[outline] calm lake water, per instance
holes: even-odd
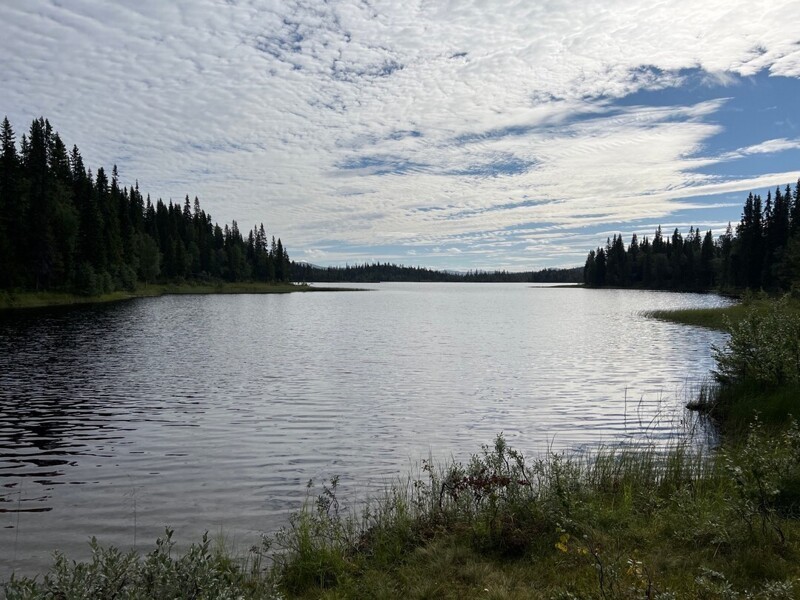
[[[686,392],[707,377],[712,366],[710,344],[725,341],[718,332],[646,319],[640,312],[660,308],[720,306],[729,301],[714,295],[534,287],[524,284],[379,284],[369,292],[220,296],[172,296],[99,306],[0,315],[0,581],[15,571],[29,574],[48,567],[52,550],[61,549],[74,558],[86,558],[91,535],[106,543],[149,550],[166,525],[174,527],[178,541],[197,541],[205,530],[243,548],[257,541],[260,532],[276,530],[306,497],[306,483],[339,475],[346,493],[361,496],[377,490],[427,456],[466,459],[503,431],[512,446],[531,453],[550,448],[575,450],[590,444],[648,440],[658,444],[684,428]]]

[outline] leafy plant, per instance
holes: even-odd
[[[714,375],[721,384],[726,385],[749,381],[768,386],[775,386],[800,383],[800,314],[788,308],[788,300],[784,298],[771,304],[768,310],[751,309],[742,320],[729,326],[731,334],[727,344],[721,348],[716,347],[712,349],[717,365]]]

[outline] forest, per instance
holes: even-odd
[[[0,134],[0,290],[68,291],[84,295],[94,295],[120,290],[134,291],[138,284],[159,280],[288,281],[290,277],[290,259],[281,240],[269,239],[262,224],[243,235],[235,221],[230,226],[215,224],[196,198],[192,201],[186,196],[183,204],[145,198],[136,184],[130,188],[120,186],[116,165],[109,176],[101,166],[94,174],[85,165],[76,145],[70,151],[45,118],[35,119],[17,147],[15,132],[6,116]]]
[[[792,193],[791,185],[767,192],[765,201],[760,195],[749,194],[745,202],[740,221],[734,230],[729,222],[726,232],[715,239],[710,230],[703,233],[692,226],[685,239],[676,227],[671,236],[663,234],[660,225],[651,240],[646,236],[640,241],[635,233],[626,249],[621,234],[608,239],[605,246],[589,252],[583,271],[584,283],[589,286],[635,287],[661,289],[696,290],[718,289],[723,290],[762,289],[773,292],[788,291],[800,280],[800,180]]]
[[[537,271],[518,272],[473,270],[466,272],[442,271],[419,267],[412,267],[387,263],[378,263],[337,267],[319,267],[306,263],[292,262],[291,267],[292,281],[323,282],[351,282],[374,283],[383,281],[400,282],[526,282],[549,283],[578,283],[582,281],[582,268],[558,269],[549,268]]]
[[[593,287],[607,286],[691,290],[728,290],[757,289],[784,291],[800,280],[800,183],[766,192],[766,198],[750,193],[744,205],[740,222],[715,239],[712,232],[691,228],[685,238],[677,228],[666,236],[659,225],[652,238],[633,235],[626,248],[621,234],[608,239],[606,245],[590,251],[583,268],[515,272],[501,271],[444,271],[386,263],[325,267],[291,261],[281,240],[267,235],[263,223],[243,234],[236,221],[220,227],[200,206],[199,198],[186,196],[182,204],[145,198],[137,183],[129,188],[120,184],[116,165],[109,176],[102,166],[94,173],[86,168],[77,145],[70,150],[45,118],[35,119],[19,142],[7,117],[0,130],[0,290],[66,291],[89,296],[120,290],[134,291],[138,285],[158,281],[367,282],[390,281],[460,282],[582,282]]]

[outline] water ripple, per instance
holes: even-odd
[[[380,284],[376,293],[162,297],[106,306],[26,312],[0,318],[0,580],[15,570],[30,574],[48,565],[55,548],[85,559],[88,537],[130,548],[134,540],[152,542],[166,524],[175,527],[181,540],[193,541],[207,529],[248,547],[261,531],[275,530],[307,496],[306,482],[339,475],[346,493],[362,496],[379,489],[426,456],[466,458],[502,430],[511,444],[529,453],[552,448],[577,449],[587,444],[668,440],[693,423],[680,408],[689,391],[707,376],[711,365],[710,344],[723,341],[720,333],[645,319],[642,310],[724,305],[718,296],[610,290],[566,289],[494,284]]]

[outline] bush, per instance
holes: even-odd
[[[103,548],[93,539],[91,543],[92,559],[84,563],[71,562],[57,552],[54,565],[41,583],[31,579],[13,579],[4,587],[7,600],[23,600],[39,598],[92,599],[115,599],[126,600],[157,598],[229,599],[268,598],[272,596],[269,584],[259,571],[259,563],[252,563],[250,571],[222,553],[210,551],[208,536],[204,535],[201,544],[193,544],[185,554],[173,558],[172,530],[167,529],[165,536],[157,541],[155,550],[143,557],[135,552],[124,553],[113,547]]]
[[[87,296],[99,295],[102,291],[102,286],[97,277],[94,270],[90,264],[86,262],[82,262],[77,266],[74,282],[74,289],[76,294]]]
[[[103,293],[107,294],[115,291],[114,279],[109,272],[104,270],[98,274],[98,283]]]
[[[119,278],[119,287],[129,292],[135,292],[137,287],[137,278],[135,270],[127,265],[122,265],[120,269]]]
[[[713,352],[717,365],[714,376],[723,385],[732,385],[744,382],[753,382],[763,386],[774,387],[786,384],[800,384],[800,314],[790,309],[787,299],[774,302],[766,311],[751,309],[739,323],[730,325],[731,335],[725,347],[721,348],[714,347]]]

